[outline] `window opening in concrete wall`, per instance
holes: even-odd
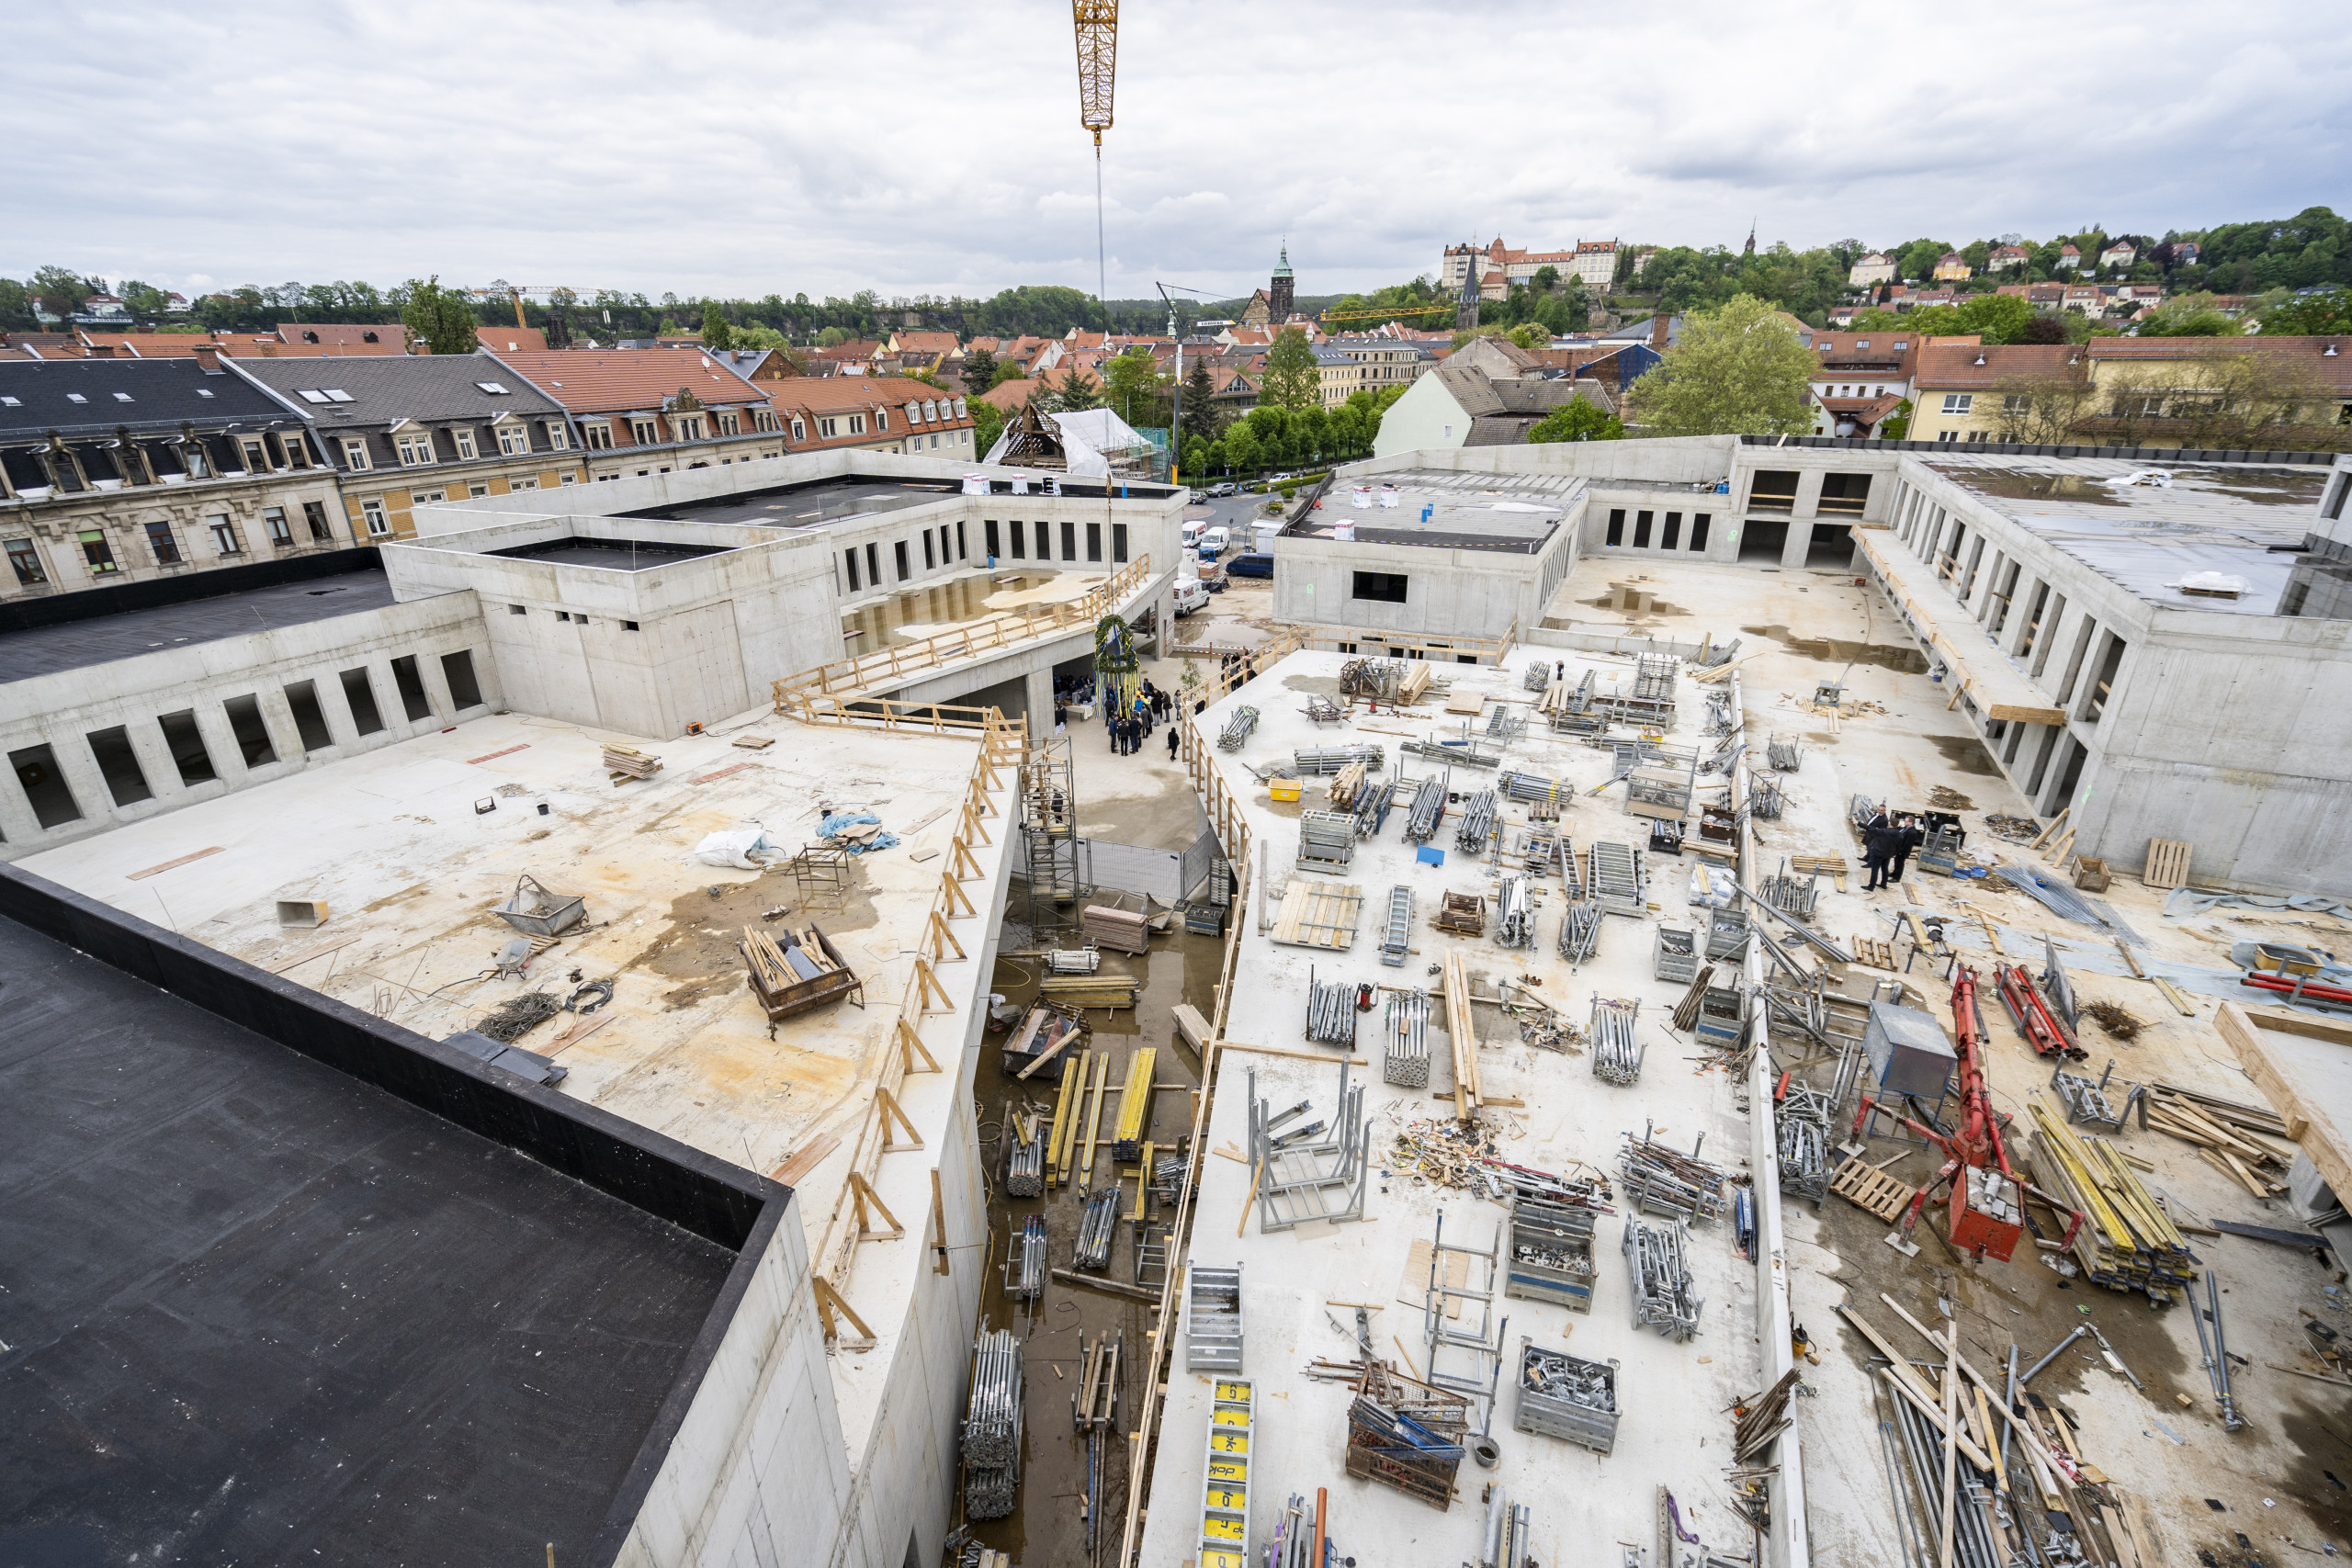
[[[218,777],[193,710],[181,711],[159,716],[158,724],[183,784],[191,786],[215,781]]]
[[[1690,548],[1693,552],[1702,551],[1707,547],[1711,519],[1711,515],[1706,513],[1697,513],[1692,516]]]
[[[933,541],[930,530],[926,528],[922,533],[924,570],[929,570],[935,568]]]
[[[1993,591],[1988,595],[1988,630],[1996,637],[2006,624],[2021,570],[2019,563],[2008,560],[2005,568],[1996,562]]]
[[[1853,548],[1852,525],[1848,524],[1816,524],[1812,527],[1807,545],[1806,565],[1810,568],[1841,568],[1851,558]]]
[[[2065,750],[2066,761],[2063,773],[2052,793],[2044,803],[2045,814],[2054,813],[2059,808],[2072,803],[2084,764],[2088,754],[2086,747],[2068,734],[2062,742]]]
[[[897,581],[905,581],[911,576],[909,547],[906,541],[900,540],[893,543],[894,562]]]
[[[1128,559],[1128,533],[1127,525],[1114,523],[1112,526],[1113,559],[1114,563],[1125,564]]]
[[[960,560],[967,559],[966,522],[959,519],[955,525],[956,547],[956,558]]]
[[[1621,547],[1623,541],[1625,513],[1623,508],[1611,510],[1608,519],[1605,543],[1611,547]]]
[[[457,708],[461,710],[483,705],[483,700],[469,651],[461,649],[443,656],[441,660],[446,679]]]
[[[844,552],[848,591],[854,593],[860,590],[859,569],[856,550],[853,548]]]
[[[1785,549],[1789,525],[1784,520],[1750,520],[1741,531],[1738,553],[1739,560],[1779,560]]]
[[[1787,512],[1793,508],[1798,484],[1799,474],[1792,470],[1758,470],[1750,487],[1749,504],[1751,510]]]
[[[2099,721],[2109,698],[2127,646],[2120,637],[2109,633],[2095,676],[2086,694],[2082,716],[2087,723]]]
[[[1659,548],[1669,550],[1679,548],[1682,514],[1678,512],[1668,512],[1664,514],[1659,539]]]
[[[154,797],[123,726],[90,732],[86,738],[94,759],[116,805],[121,807]]]
[[[2352,492],[2352,472],[2337,477],[2324,516],[2330,520],[2337,520],[2343,518],[2348,492]]]
[[[415,655],[397,657],[390,661],[396,687],[401,700],[406,718],[412,722],[423,721],[432,716],[431,705],[423,683]]]
[[[1636,511],[1633,543],[1635,548],[1648,548],[1651,542],[1653,513],[1647,510]]]
[[[278,760],[255,695],[246,694],[227,699],[223,706],[245,765],[249,769],[272,763]]]
[[[868,541],[865,547],[869,585],[878,586],[882,579],[877,542]]]
[[[2004,764],[2014,764],[2016,761],[2027,731],[2033,727],[2023,723],[2011,726],[2003,755]]]
[[[305,681],[288,684],[284,692],[297,726],[298,737],[306,754],[327,748],[334,743],[317,696],[314,682]]]
[[[2089,649],[2096,626],[2095,619],[2086,615],[2080,622],[2076,639],[2056,694],[2058,703],[2063,705],[2071,699]]]
[[[1845,515],[1860,515],[1865,509],[1871,481],[1871,474],[1829,473],[1825,475],[1817,512]]]
[[[1985,541],[1981,533],[1973,542],[1966,568],[1958,588],[1958,595],[1964,605],[1972,596],[1978,571],[1985,552]]]
[[[2024,792],[2030,796],[2038,796],[2059,738],[2064,732],[2059,727],[2044,727],[2044,738],[2037,754]]]
[[[1102,524],[1089,523],[1087,526],[1087,558],[1090,563],[1100,563],[1102,558]]]
[[[1357,571],[1352,574],[1351,598],[1367,601],[1401,604],[1408,603],[1408,578],[1406,574]]]
[[[373,693],[372,682],[367,668],[361,667],[341,671],[338,678],[357,734],[364,736],[383,731],[386,728]]]
[[[1067,561],[1077,560],[1076,534],[1076,525],[1072,522],[1065,521],[1060,525],[1062,558]]]
[[[59,767],[51,745],[43,743],[10,751],[10,762],[39,825],[46,829],[81,819],[82,814]]]
[[[991,559],[1002,557],[999,523],[994,519],[983,519],[984,554]]]

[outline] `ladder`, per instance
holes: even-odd
[[[1240,1263],[1228,1266],[1190,1265],[1185,1285],[1184,1308],[1187,1371],[1193,1373],[1238,1373],[1242,1370],[1245,1346]]]
[[[1245,1380],[1218,1378],[1215,1382],[1204,1471],[1204,1500],[1196,1561],[1199,1568],[1249,1568],[1249,1493],[1254,1408],[1254,1386]]]
[[[1383,935],[1378,950],[1381,963],[1389,966],[1402,966],[1409,950],[1414,897],[1412,887],[1404,884],[1391,887]]]
[[[1428,1384],[1468,1396],[1485,1406],[1481,1432],[1490,1426],[1509,1318],[1495,1322],[1495,1303],[1506,1278],[1500,1261],[1504,1225],[1498,1222],[1488,1247],[1483,1250],[1443,1241],[1443,1210],[1438,1209],[1430,1253],[1430,1273],[1425,1297],[1424,1332]],[[1451,1282],[1450,1258],[1456,1254],[1467,1260],[1461,1285]],[[1465,1351],[1470,1364],[1465,1371],[1441,1366],[1441,1352],[1451,1352],[1457,1364]]]

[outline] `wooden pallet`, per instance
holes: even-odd
[[[1917,1197],[1917,1189],[1856,1157],[1846,1160],[1832,1179],[1829,1190],[1891,1224],[1898,1221],[1907,1205]]]
[[[1271,940],[1279,943],[1343,950],[1353,944],[1364,898],[1358,885],[1332,885],[1295,877],[1284,893],[1281,908],[1271,933]]]
[[[1859,963],[1892,971],[1897,970],[1893,944],[1885,941],[1858,935],[1849,939],[1849,946]]]
[[[1438,929],[1459,934],[1480,936],[1485,932],[1487,905],[1483,896],[1448,892],[1444,895],[1441,909],[1432,921]]]
[[[2187,885],[2192,844],[2188,841],[2151,839],[2142,879],[2143,886],[2153,888],[2177,888]]]
[[[1449,714],[1475,716],[1481,713],[1486,700],[1484,693],[1472,691],[1452,693],[1444,705],[1444,711]]]

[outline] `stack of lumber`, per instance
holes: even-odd
[[[1135,1007],[1139,983],[1135,976],[1102,971],[1092,976],[1048,976],[1039,983],[1041,997],[1060,1007],[1080,1010],[1091,1008],[1118,1009]]]
[[[2109,1140],[2080,1135],[2037,1096],[2027,1105],[2035,1127],[2029,1148],[2037,1183],[2086,1214],[2072,1248],[2088,1278],[2107,1288],[2167,1299],[2194,1277],[2195,1266],[2183,1235],[2140,1180],[2120,1148]]]
[[[1367,776],[1367,765],[1361,761],[1347,766],[1332,778],[1328,787],[1329,799],[1335,807],[1351,807]]]
[[[813,927],[787,932],[788,944],[780,944],[763,931],[745,927],[741,947],[748,966],[764,988],[774,994],[841,967],[826,954]]]
[[[1471,991],[1464,957],[1459,950],[1449,951],[1444,961],[1446,1017],[1455,1080],[1454,1096],[1457,1118],[1467,1122],[1474,1115],[1481,1103],[1476,1029],[1471,1009]]]
[[[1336,885],[1296,878],[1288,885],[1269,939],[1277,943],[1343,950],[1351,947],[1356,934],[1363,901],[1361,885]]]
[[[1464,691],[1450,694],[1443,710],[1447,713],[1475,716],[1480,713],[1486,701],[1485,694],[1475,691]]]
[[[607,744],[602,748],[602,763],[605,770],[615,777],[649,778],[664,765],[659,758],[634,749]]]
[[[1082,927],[1085,935],[1098,946],[1133,954],[1141,954],[1148,951],[1148,928],[1145,913],[1100,905],[1089,905],[1083,909]]]
[[[2269,1111],[2159,1082],[2150,1085],[2148,1117],[2150,1127],[2198,1146],[2200,1156],[2257,1198],[2267,1198],[2286,1190],[2278,1179],[2291,1160],[2293,1152],[2267,1140],[2288,1135],[2284,1120]]]
[[[1433,674],[1428,662],[1416,660],[1399,682],[1397,692],[1393,703],[1398,705],[1409,705],[1418,702],[1430,687]]]

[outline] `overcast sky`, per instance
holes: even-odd
[[[51,263],[180,289],[420,276],[686,295],[989,293],[1019,282],[1096,286],[1095,161],[1078,115],[1069,6],[1053,0],[925,5],[502,0],[500,5],[159,5],[120,0],[14,13],[0,109],[0,276]],[[1370,288],[1435,269],[1442,245],[1472,236],[1548,249],[1610,235],[1658,244],[1739,244],[1754,219],[1762,243],[2031,235],[2092,225],[2136,232],[2290,215],[2352,191],[2352,30],[2324,22],[2332,7],[2211,1],[1966,12],[1821,5],[1394,4],[1394,0],[1130,0],[1122,24],[1115,115],[1102,160],[1110,295],[1140,297],[1156,278],[1228,295],[1261,284],[1286,234],[1302,295]]]

